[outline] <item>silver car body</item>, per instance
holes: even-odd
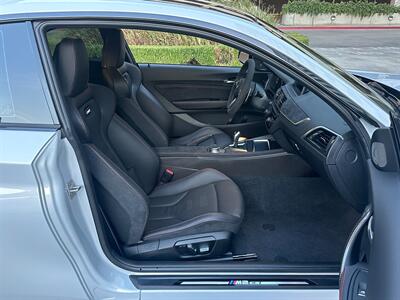
[[[366,71],[354,70],[349,70],[349,72],[355,75],[361,76],[378,82],[390,87],[391,87],[399,91],[400,91],[400,74],[392,74],[377,72]]]
[[[346,80],[336,71],[313,55],[291,45],[275,33],[252,21],[204,8],[174,3],[146,1],[4,1],[0,9],[0,67],[8,72],[0,75],[1,87],[7,87],[7,91],[0,92],[0,115],[2,119],[0,130],[0,299],[189,299],[300,299],[338,299],[338,290],[286,289],[197,289],[139,290],[132,282],[129,276],[143,271],[128,271],[114,264],[106,257],[100,244],[77,158],[67,139],[63,138],[42,65],[32,25],[30,20],[73,16],[79,18],[97,17],[104,19],[115,17],[132,21],[142,19],[159,21],[165,20],[207,28],[211,26],[224,34],[239,37],[279,58],[281,53],[333,86],[382,126],[388,126],[390,121],[387,111]],[[233,278],[243,273],[229,273]],[[371,125],[364,121],[365,126],[371,131]],[[71,187],[77,187],[78,191],[71,192]],[[146,275],[158,275],[155,271]]]

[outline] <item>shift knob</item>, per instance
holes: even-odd
[[[233,146],[234,148],[238,147],[239,140],[240,136],[240,131],[236,131],[234,134],[233,139]]]

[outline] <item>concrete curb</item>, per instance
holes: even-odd
[[[387,15],[375,14],[371,16],[367,17],[362,17],[343,14],[330,14],[308,15],[294,14],[288,13],[282,15],[281,24],[287,26],[337,26],[341,25],[348,26],[391,26],[400,25],[400,14],[398,13]]]
[[[284,31],[301,30],[398,30],[400,29],[400,25],[380,26],[348,26],[342,25],[344,26],[277,26],[280,30]]]

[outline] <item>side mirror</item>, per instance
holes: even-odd
[[[383,171],[390,172],[398,172],[400,168],[399,163],[394,136],[393,128],[380,128],[375,130],[372,136],[371,141],[371,155],[372,161],[376,168]]]
[[[238,59],[243,65],[250,57],[251,56],[247,53],[240,51],[238,55]]]

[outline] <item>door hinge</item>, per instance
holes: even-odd
[[[68,194],[71,199],[75,196],[78,191],[79,193],[79,189],[80,191],[82,187],[81,185],[75,185],[74,182],[69,182],[67,186],[67,190]]]

